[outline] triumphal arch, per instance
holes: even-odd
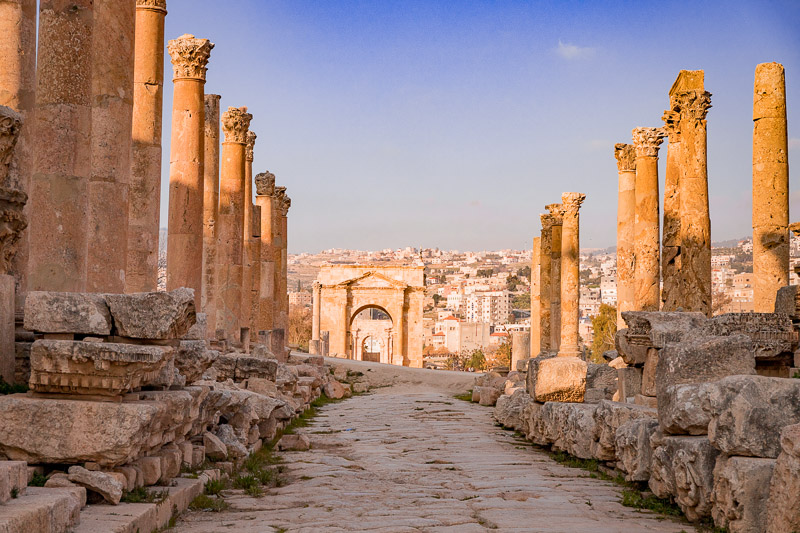
[[[423,342],[422,323],[424,292],[424,266],[330,265],[323,265],[314,286],[312,341],[328,336],[328,355],[359,360],[366,360],[413,367],[422,367],[422,350]]]

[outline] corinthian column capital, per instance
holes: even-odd
[[[663,129],[667,135],[670,143],[674,143],[679,142],[680,136],[680,113],[674,110],[665,110],[661,120],[665,123]]]
[[[542,231],[545,232],[551,230],[554,223],[554,219],[553,215],[549,214],[540,214],[540,218],[542,227]]]
[[[686,121],[699,122],[705,120],[708,110],[712,107],[711,102],[711,93],[706,91],[694,90],[690,90],[677,93],[673,95],[673,111],[679,113],[681,121]]]
[[[257,136],[253,131],[248,131],[246,137],[246,148],[245,157],[246,161],[252,162],[254,159],[254,147]]]
[[[546,205],[545,207],[550,213],[551,218],[552,216],[553,225],[562,225],[563,221],[564,209],[562,204],[555,203]]]
[[[267,171],[263,173],[258,174],[255,178],[256,190],[256,194],[260,196],[274,196],[275,192],[275,175]]]
[[[236,108],[230,106],[227,111],[223,113],[221,118],[223,131],[225,136],[225,142],[232,142],[236,143],[247,144],[247,134],[249,130],[249,125],[253,115],[247,113],[247,107]]]
[[[291,198],[285,195],[284,196],[280,206],[281,216],[286,217],[291,206]]]
[[[137,9],[147,9],[164,12],[166,15],[166,0],[136,0],[136,5]]]
[[[11,160],[13,149],[17,142],[20,132],[22,124],[22,116],[9,107],[0,106],[0,186],[6,178],[5,171]]]
[[[185,78],[196,79],[205,81],[207,68],[206,67],[210,57],[210,51],[216,46],[207,39],[196,39],[194,35],[186,34],[178,38],[169,41],[167,48],[170,55],[173,66],[174,74],[175,79]]]
[[[614,155],[617,161],[618,171],[622,172],[625,171],[635,171],[636,167],[635,159],[636,157],[635,149],[633,145],[622,143],[616,143],[614,149]]]
[[[650,128],[635,128],[632,132],[633,141],[637,157],[657,157],[660,146],[666,136],[666,131],[662,128]]]
[[[562,202],[564,217],[576,217],[581,206],[586,197],[586,194],[575,192],[566,192],[562,194]]]

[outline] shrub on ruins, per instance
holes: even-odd
[[[7,395],[11,394],[24,393],[28,391],[27,385],[23,384],[9,384],[4,381],[2,377],[0,377],[0,395]]]
[[[228,505],[226,501],[220,497],[214,497],[207,494],[199,494],[189,505],[189,509],[195,511],[216,512],[220,512],[227,509]]]
[[[498,346],[489,348],[487,351],[487,358],[488,368],[492,368],[505,367],[510,368],[512,355],[512,345],[510,339],[508,339]]]
[[[616,319],[616,308],[606,304],[601,304],[598,315],[592,318],[592,326],[594,334],[591,347],[591,358],[592,362],[601,364],[605,362],[603,355],[604,352],[615,349]]]
[[[311,309],[305,306],[294,305],[290,306],[289,313],[288,341],[290,345],[295,345],[299,347],[301,351],[307,352],[312,332],[312,314]]]
[[[485,371],[487,367],[487,360],[485,355],[481,349],[477,349],[472,351],[466,363],[466,367],[472,369],[477,372],[481,371]]]

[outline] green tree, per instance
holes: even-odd
[[[510,292],[515,292],[520,282],[519,278],[516,275],[512,275],[507,278],[507,290]]]
[[[517,274],[518,277],[524,277],[528,279],[529,281],[531,278],[531,267],[529,266],[525,266],[525,267],[518,269]]]
[[[440,294],[436,293],[432,295],[432,297],[435,306],[438,306],[443,297]]]
[[[513,371],[510,367],[512,359],[512,344],[510,338],[501,344],[490,356],[490,361],[491,367],[506,367]]]
[[[476,349],[471,353],[469,358],[466,364],[467,367],[472,368],[476,371],[484,371],[486,368],[486,358],[482,350]]]
[[[512,301],[512,305],[513,309],[525,310],[529,310],[531,305],[530,293],[526,292],[526,293],[515,295]]]
[[[614,339],[616,331],[616,308],[606,304],[601,304],[598,315],[592,318],[593,338],[591,348],[591,357],[593,362],[600,363],[604,362],[603,353],[614,348],[615,344]]]
[[[476,272],[477,277],[483,278],[487,278],[491,277],[494,273],[494,269],[480,269]]]

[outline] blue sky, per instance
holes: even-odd
[[[669,89],[680,69],[705,69],[706,89],[713,94],[708,120],[708,160],[713,240],[723,240],[751,234],[752,79],[757,63],[777,60],[786,66],[791,170],[800,168],[800,34],[800,2],[792,0],[740,2],[617,2],[242,0],[168,0],[167,40],[188,32],[214,41],[205,92],[222,94],[222,107],[247,105],[254,118],[251,127],[258,135],[253,172],[272,171],[293,200],[289,221],[289,252],[313,252],[332,247],[375,249],[415,246],[466,249],[529,248],[545,204],[559,201],[562,191],[579,191],[588,194],[581,213],[582,247],[606,247],[615,243],[617,182],[613,144],[630,141],[631,128],[660,125]],[[166,225],[172,72],[167,55],[165,68],[164,177],[162,184],[162,225]],[[800,220],[800,180],[792,177],[791,220]],[[666,149],[661,152],[662,184]]]

